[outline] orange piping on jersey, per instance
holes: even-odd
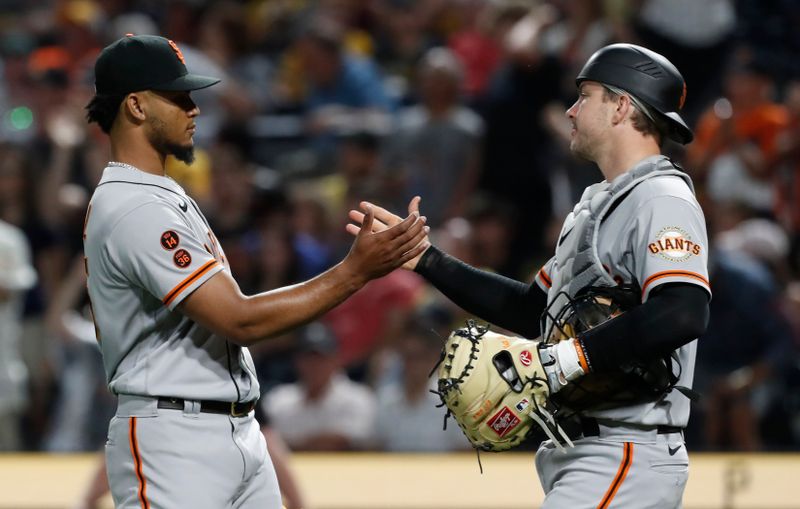
[[[130,417],[129,422],[129,438],[130,446],[134,462],[135,471],[139,484],[138,497],[141,503],[142,509],[150,509],[149,503],[146,497],[146,481],[142,469],[142,460],[138,448],[138,444],[136,436],[136,417]]]
[[[706,286],[710,288],[710,285],[708,279],[698,273],[689,271],[663,271],[651,275],[644,283],[642,290],[642,295],[646,294],[647,287],[656,280],[668,277],[684,277],[698,280]]]
[[[86,231],[90,214],[91,212],[92,206],[90,203],[87,208],[87,212],[86,212],[84,221],[83,228],[82,236],[83,240],[86,240]]]
[[[552,287],[552,282],[550,278],[543,268],[541,268],[538,274],[538,275],[542,281],[548,289]]]
[[[182,291],[207,272],[219,263],[214,258],[203,265],[172,289],[163,300],[164,304],[168,306],[180,293]]]
[[[623,457],[617,473],[612,483],[609,487],[601,502],[597,507],[597,509],[607,509],[626,477],[632,463],[633,449],[633,442],[625,442],[624,445]]]

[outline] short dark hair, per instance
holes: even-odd
[[[96,94],[86,107],[86,118],[89,123],[96,122],[100,127],[107,135],[110,131],[118,113],[121,104],[125,97],[125,94]]]
[[[631,122],[635,130],[645,135],[649,135],[654,137],[660,146],[665,138],[667,137],[668,127],[665,122],[656,122],[634,105],[633,112],[631,115]],[[621,95],[607,88],[603,86],[604,92],[603,101],[609,101],[617,98]],[[651,115],[659,116],[659,113],[651,111]]]

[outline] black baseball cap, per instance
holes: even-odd
[[[188,73],[182,52],[174,42],[163,37],[151,35],[136,35],[128,34],[103,49],[95,63],[95,88],[97,94],[126,94],[131,92],[144,90],[187,91],[202,89],[218,83],[220,79]]]

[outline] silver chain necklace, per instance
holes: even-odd
[[[143,171],[136,167],[128,164],[116,161],[110,161],[106,164],[109,166],[115,166],[137,171]]]

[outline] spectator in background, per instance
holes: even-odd
[[[778,137],[773,171],[769,172],[775,174],[774,185],[776,200],[776,217],[781,226],[789,233],[791,246],[789,258],[789,264],[795,276],[800,276],[800,79],[794,79],[787,84],[784,95],[784,104],[789,115],[788,127]]]
[[[424,194],[428,225],[438,228],[446,219],[463,215],[468,199],[475,189],[478,181],[481,162],[480,155],[484,126],[481,117],[462,104],[461,97],[463,77],[461,65],[453,52],[445,48],[435,48],[428,51],[419,64],[419,104],[399,112],[396,126],[388,141],[385,160],[386,178],[394,183],[389,187],[398,191],[392,194],[392,207],[401,208],[414,196]]]
[[[415,75],[418,61],[427,50],[443,43],[440,27],[436,22],[447,16],[451,2],[447,0],[377,0],[371,3],[371,8],[377,21],[374,32],[375,42],[375,57],[387,74],[391,76],[394,84],[393,95],[400,100],[408,99],[409,85],[415,81]]]
[[[399,332],[411,316],[424,291],[423,280],[416,274],[406,271],[395,271],[379,279],[372,281],[350,297],[351,302],[344,302],[330,311],[323,317],[323,321],[331,327],[335,333],[339,344],[339,360],[352,379],[370,384],[381,374],[383,361],[382,356],[385,350],[395,344]]]
[[[338,192],[334,191],[330,194],[331,200],[341,217],[346,217],[349,204],[366,195],[374,195],[381,192],[382,185],[379,173],[380,165],[380,151],[381,145],[384,140],[379,133],[366,130],[357,130],[343,136],[339,148],[338,163],[336,167],[336,176]]]
[[[286,441],[292,450],[316,451],[341,451],[362,449],[371,441],[375,415],[375,398],[368,387],[350,381],[341,369],[337,354],[337,341],[331,330],[319,322],[314,322],[299,331],[295,363],[298,379],[297,383],[281,385],[266,393],[262,399],[263,409],[273,427]]]
[[[23,292],[32,288],[38,276],[32,265],[29,245],[22,231],[19,228],[0,220],[0,451],[15,451],[23,449],[19,427],[21,416],[27,405],[28,394],[27,369],[22,361],[18,342],[20,338],[23,298]]]
[[[657,52],[668,56],[675,66],[680,69],[690,92],[682,112],[691,126],[698,115],[720,90],[722,69],[737,27],[736,4],[741,2],[734,0],[628,0],[631,28],[621,34],[624,40],[634,42],[637,36],[641,44]]]
[[[399,378],[382,387],[377,393],[376,444],[379,449],[394,452],[442,452],[469,449],[469,443],[463,435],[455,422],[450,422],[448,428],[443,430],[444,409],[436,406],[441,403],[438,396],[430,391],[436,390],[436,377],[430,375],[439,360],[444,339],[433,331],[437,327],[417,315],[407,323],[395,346],[401,364]]]
[[[774,87],[768,69],[750,53],[743,49],[735,58],[725,75],[725,96],[719,99],[702,114],[696,130],[695,140],[686,153],[688,166],[696,169],[700,181],[706,180],[708,197],[714,202],[705,204],[714,231],[729,229],[740,220],[751,215],[771,216],[773,212],[774,198],[770,172],[774,165],[779,135],[787,129],[789,118],[785,107],[773,100]]]
[[[200,19],[197,48],[218,66],[227,72],[227,81],[219,98],[225,108],[227,122],[244,122],[255,111],[267,111],[273,107],[278,100],[277,93],[272,86],[275,71],[272,62],[263,53],[252,51],[253,42],[248,27],[248,16],[246,6],[240,2],[226,0],[210,3]]]
[[[501,60],[501,49],[496,36],[496,17],[499,10],[495,2],[488,0],[465,0],[454,5],[462,20],[462,26],[449,37],[447,44],[458,58],[464,68],[463,83],[463,90],[467,103],[472,104],[486,92],[491,77]]]
[[[107,438],[107,422],[114,415],[116,401],[107,390],[105,373],[86,294],[86,277],[84,257],[81,252],[74,260],[57,292],[50,301],[46,314],[48,332],[54,343],[51,348],[55,378],[58,382],[58,390],[49,410],[49,426],[43,441],[43,449],[53,452],[75,452],[96,450]]]
[[[782,0],[767,2],[760,0],[735,0],[737,15],[737,36],[751,45],[760,56],[766,60],[769,67],[774,73],[777,81],[782,84],[789,80],[800,76],[800,61],[797,57],[800,52],[800,33],[797,29],[797,21],[800,17],[800,3],[793,0]]]
[[[695,445],[713,450],[730,450],[753,451],[762,449],[765,437],[760,434],[761,419],[769,407],[780,395],[779,381],[792,356],[792,332],[780,306],[781,291],[775,277],[766,266],[753,257],[745,246],[758,244],[757,238],[751,235],[758,230],[741,228],[725,240],[730,249],[715,249],[709,256],[710,279],[714,285],[714,296],[710,305],[710,321],[706,332],[698,342],[698,349],[694,388],[703,395],[696,414],[690,422],[690,435],[700,432]],[[782,244],[779,240],[768,243],[777,246],[783,245],[785,254],[786,243],[784,238]]]
[[[370,60],[349,54],[344,48],[342,28],[331,18],[315,18],[301,32],[295,43],[294,50],[299,59],[301,70],[306,79],[307,94],[305,100],[307,115],[307,131],[312,140],[314,150],[321,169],[329,171],[335,153],[335,134],[353,130],[356,126],[371,128],[381,131],[385,130],[389,120],[388,113],[393,107],[386,93],[379,68]]]
[[[475,266],[496,272],[505,274],[513,272],[514,268],[511,264],[513,260],[513,240],[516,233],[516,211],[514,207],[500,200],[496,200],[486,196],[481,196],[474,200],[467,216],[471,226],[471,236],[470,240],[471,258]],[[529,272],[533,272],[532,268]]]
[[[573,98],[575,85],[573,77],[577,75],[583,65],[595,51],[610,43],[613,35],[610,19],[606,16],[608,7],[605,2],[599,2],[595,0],[557,0],[552,2],[560,11],[562,18],[543,32],[541,45],[544,52],[557,56],[563,67],[561,90],[564,103],[569,103]],[[564,109],[560,104],[562,118]]]
[[[509,11],[511,18],[502,13],[497,17],[504,23],[504,32],[497,35],[503,43],[504,60],[493,76],[487,95],[479,104],[486,126],[483,163],[479,188],[518,207],[517,226],[508,276],[519,276],[530,259],[541,252],[546,226],[552,215],[552,195],[550,185],[550,172],[559,155],[552,136],[542,123],[544,107],[560,96],[561,65],[557,58],[548,55],[540,49],[540,38],[543,32],[555,19],[553,11],[546,5],[539,9],[522,11],[512,4]]]

